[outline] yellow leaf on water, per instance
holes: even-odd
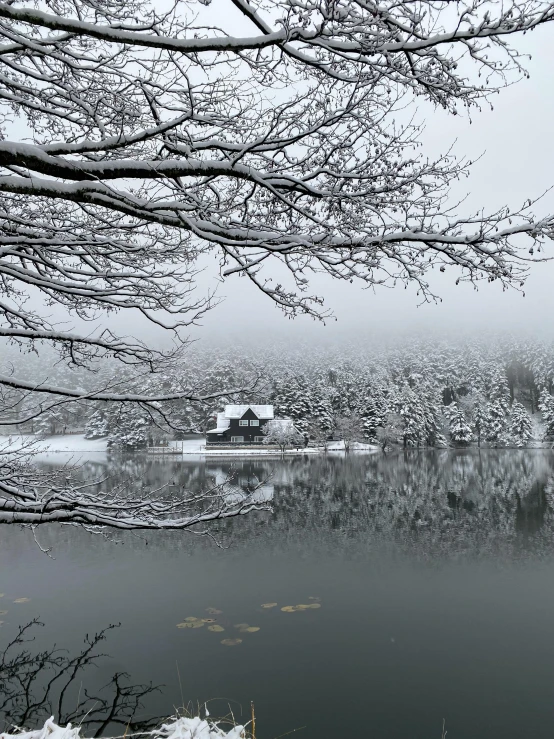
[[[209,631],[216,632],[223,632],[225,629],[219,625],[215,624],[217,625],[211,625],[207,627]]]
[[[192,622],[182,622],[179,624],[177,624],[177,628],[185,629],[186,628],[199,628],[204,626],[204,623],[201,621],[194,621]]]
[[[225,639],[221,641],[222,644],[228,646],[233,646],[242,643],[242,639],[234,638],[236,639]]]
[[[265,603],[267,604],[262,604],[261,607],[265,609],[269,609],[277,606],[279,604],[275,603]]]
[[[281,611],[286,612],[294,612],[298,610],[300,610],[295,606],[286,606],[281,608]]]

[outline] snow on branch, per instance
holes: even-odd
[[[216,521],[247,514],[253,511],[266,511],[271,509],[267,503],[260,502],[255,492],[264,484],[263,480],[240,499],[229,495],[229,479],[196,494],[166,485],[154,490],[140,490],[135,481],[115,485],[108,479],[85,481],[78,480],[69,467],[52,472],[37,469],[31,465],[32,446],[19,449],[8,441],[0,449],[0,523],[15,523],[33,528],[46,522],[80,526],[94,533],[107,529],[152,531],[157,530],[189,530],[194,534],[211,536],[208,525]]]

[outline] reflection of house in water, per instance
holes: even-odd
[[[267,476],[259,476],[253,473],[251,469],[247,471],[243,470],[224,470],[220,467],[213,470],[216,485],[225,485],[225,498],[227,503],[239,502],[250,496],[252,502],[260,503],[272,501],[274,495],[274,485],[271,480],[267,480]]]

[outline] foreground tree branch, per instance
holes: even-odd
[[[271,509],[267,503],[260,502],[256,492],[264,485],[263,480],[239,498],[229,493],[228,480],[195,494],[165,485],[157,490],[139,490],[137,480],[114,486],[108,478],[85,482],[77,480],[68,468],[49,473],[31,466],[32,444],[22,450],[8,444],[0,450],[0,523],[20,524],[31,527],[48,523],[79,525],[93,532],[104,529],[137,530],[188,530],[198,535],[210,535],[208,525],[216,521],[247,514],[253,511],[266,511]]]

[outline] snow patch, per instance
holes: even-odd
[[[190,718],[180,717],[171,722],[165,724],[151,732],[144,732],[142,736],[149,736],[155,739],[243,739],[246,735],[244,727],[240,725],[234,726],[228,731],[221,729],[215,722],[197,717]],[[42,728],[34,731],[19,731],[0,733],[0,739],[80,739],[81,726],[73,727],[70,723],[65,727],[57,726],[52,717],[47,720]]]

